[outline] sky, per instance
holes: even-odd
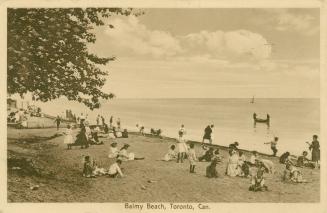
[[[105,68],[109,73],[107,82],[103,89],[107,92],[112,92],[119,98],[248,98],[253,96],[261,98],[319,98],[320,85],[319,70],[319,9],[203,9],[162,9],[141,9],[145,13],[140,16],[112,16],[105,22],[115,27],[104,26],[94,29],[97,39],[96,43],[89,46],[90,50],[100,56],[116,56],[117,60],[108,64]]]

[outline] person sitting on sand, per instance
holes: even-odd
[[[283,180],[286,181],[290,180],[291,182],[296,183],[305,183],[308,181],[304,179],[303,178],[302,172],[295,168],[291,163],[287,163],[286,166],[286,168],[284,172]]]
[[[209,150],[206,151],[204,155],[198,158],[200,162],[204,160],[207,162],[210,162],[212,159],[214,155],[213,150],[214,152],[214,148],[212,147],[210,147]]]
[[[120,166],[122,164],[122,160],[118,159],[117,158],[116,162],[109,167],[108,176],[111,178],[116,178],[118,175],[119,173],[120,177],[125,177],[125,176],[122,172]]]
[[[279,139],[278,137],[274,137],[274,140],[273,141],[264,143],[265,144],[270,144],[271,146],[271,150],[273,151],[273,155],[271,155],[275,157],[278,151],[277,148],[277,143]]]
[[[113,142],[110,146],[108,157],[111,158],[117,158],[117,157],[119,153],[119,151],[117,147],[117,143],[115,142]]]
[[[238,162],[239,158],[235,150],[229,150],[229,155],[226,171],[226,175],[231,176],[229,177],[234,177],[239,175],[239,172],[237,168],[238,168]]]
[[[170,145],[168,151],[165,155],[163,159],[161,160],[166,161],[171,161],[176,159],[177,154],[175,150],[176,146],[175,148],[175,145]]]
[[[90,143],[95,145],[99,145],[104,143],[101,141],[99,141],[98,132],[99,134],[99,127],[94,128],[96,129],[91,130],[91,137],[89,139]]]
[[[95,169],[93,161],[91,161],[90,156],[85,156],[84,160],[83,173],[83,177],[89,178],[91,177],[95,177],[95,175],[93,173],[94,169]]]
[[[251,178],[251,186],[249,187],[249,191],[255,191],[253,192],[262,191],[267,191],[268,189],[268,188],[265,184],[264,175],[263,177],[264,171],[264,170],[259,168],[256,174],[256,175]]]
[[[128,153],[127,150],[128,149],[130,145],[128,144],[124,144],[124,145],[120,150],[118,155],[118,159],[121,159],[123,161],[140,160],[142,160],[145,158],[136,158],[134,153]]]
[[[190,164],[190,173],[195,173],[195,169],[196,161],[199,159],[197,159],[194,147],[194,143],[192,143],[191,142],[190,147],[188,151],[188,157]]]
[[[206,177],[211,178],[218,178],[218,173],[216,167],[216,166],[218,163],[218,162],[217,158],[214,158],[211,162],[206,168]]]
[[[315,168],[314,162],[313,164],[307,157],[308,153],[307,151],[303,151],[302,155],[298,157],[296,165],[297,167],[301,167],[302,169],[302,167]]]
[[[238,161],[238,166],[237,168],[239,176],[243,177],[247,177],[249,174],[249,167],[246,162],[246,158],[243,152],[241,151],[239,151],[238,158],[239,156]]]
[[[234,151],[238,150],[239,143],[237,141],[229,145],[229,149],[232,150],[236,150]]]
[[[209,148],[205,145],[204,144],[200,147],[202,148],[201,156],[205,155],[206,151],[208,151]]]
[[[265,170],[266,172],[272,174],[274,173],[274,164],[271,160],[263,159],[262,159],[257,160],[263,164],[262,166],[266,169]]]
[[[281,164],[285,164],[289,161],[290,151],[289,153],[288,151],[284,153],[280,156],[279,161]]]
[[[214,149],[214,154],[212,158],[213,159],[217,159],[218,162],[221,162],[222,160],[222,155],[221,157],[218,147],[215,151]]]
[[[70,125],[67,125],[67,130],[66,128],[65,135],[66,135],[64,140],[64,144],[67,144],[67,149],[71,149],[71,146],[70,145],[74,143],[73,136],[72,137],[73,132],[72,134],[72,129]]]
[[[251,158],[250,156],[250,161],[247,163],[251,166],[256,166],[256,161],[258,157],[257,151],[252,151]]]

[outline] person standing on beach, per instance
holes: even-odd
[[[86,118],[83,114],[84,113],[81,113],[80,117],[79,121],[80,119],[80,125],[81,127],[84,126],[84,122]]]
[[[120,129],[121,127],[121,123],[120,118],[117,118],[117,122],[116,120],[117,124],[117,128]]]
[[[182,123],[181,127],[178,132],[179,136],[178,144],[178,148],[177,163],[181,162],[182,164],[185,157],[185,155],[187,151],[187,147],[185,141],[185,137],[186,131],[184,126]]]
[[[205,140],[209,140],[209,143],[212,144],[212,134],[214,125],[209,125],[205,128],[204,133],[203,139],[202,142],[203,144]]]
[[[112,127],[113,120],[113,116],[111,116],[109,122],[110,126],[108,127]]]
[[[275,157],[278,151],[277,148],[277,143],[279,139],[278,137],[274,137],[274,140],[273,141],[264,143],[265,144],[270,144],[271,146],[271,150],[273,151],[273,155],[271,155]]]
[[[59,116],[59,114],[55,120],[55,121],[57,128],[57,132],[59,129],[59,125],[60,127],[61,120]]]
[[[102,115],[101,118],[102,124],[100,125],[104,126],[105,124],[105,119]]]
[[[318,137],[317,135],[313,135],[313,140],[311,144],[309,142],[308,144],[310,145],[309,148],[312,152],[312,160],[315,164],[315,168],[319,169],[318,168],[320,167],[319,162],[320,164],[320,145],[318,139],[317,141]]]
[[[191,142],[190,147],[188,151],[188,157],[190,164],[190,173],[195,173],[195,169],[196,161],[199,159],[197,159],[194,147],[194,143],[192,143]]]
[[[98,115],[96,119],[97,126],[101,125],[100,124],[100,115]]]

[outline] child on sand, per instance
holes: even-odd
[[[67,128],[65,132],[66,135],[64,140],[64,144],[67,144],[67,149],[71,149],[71,146],[70,145],[74,143],[73,137],[72,134],[72,130],[70,125],[67,125]]]
[[[249,174],[249,168],[247,164],[246,163],[246,158],[242,151],[239,151],[238,167],[237,168],[239,176],[243,177],[247,177]]]
[[[310,161],[307,157],[308,153],[307,151],[303,151],[302,155],[298,157],[296,166],[299,167],[306,167],[313,168],[315,167],[314,163],[310,162]]]
[[[110,146],[109,153],[108,157],[111,158],[116,158],[118,156],[119,152],[117,147],[117,143],[115,142],[113,142]]]
[[[252,151],[252,154],[251,155],[249,164],[252,166],[255,166],[256,165],[256,161],[258,157],[258,155],[256,151]]]
[[[111,178],[116,178],[118,175],[119,173],[120,177],[125,177],[125,176],[122,172],[120,166],[122,164],[122,160],[118,159],[117,158],[116,162],[109,167],[108,176]]]
[[[170,161],[176,159],[176,154],[177,156],[175,149],[176,148],[175,145],[170,145],[169,148],[168,152],[167,152],[162,160],[165,161]]]
[[[276,145],[277,147],[277,143],[279,138],[278,137],[274,137],[274,140],[273,141],[264,143],[265,144],[270,144],[271,146],[271,150],[273,151],[273,155],[271,156],[276,156],[276,155],[278,151]]]
[[[179,138],[177,146],[178,146],[177,163],[181,162],[182,164],[185,157],[187,151],[187,147],[185,141],[185,137],[186,131],[183,124],[182,126],[181,124],[181,127],[179,131],[178,130]]]
[[[288,163],[284,172],[283,180],[285,181],[289,180],[294,183],[305,183],[308,181],[304,179],[303,178],[302,172],[297,169],[290,163]]]
[[[251,178],[251,186],[249,187],[249,191],[255,191],[253,192],[262,191],[267,191],[268,189],[269,188],[265,185],[264,176],[263,178],[264,170],[265,169],[259,168],[256,174],[256,175]]]
[[[191,143],[190,146],[188,153],[188,157],[190,164],[190,173],[195,173],[195,167],[197,159],[194,147],[194,143]]]

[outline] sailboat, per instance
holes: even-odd
[[[253,104],[254,102],[254,97],[253,95],[251,102],[249,102]]]

